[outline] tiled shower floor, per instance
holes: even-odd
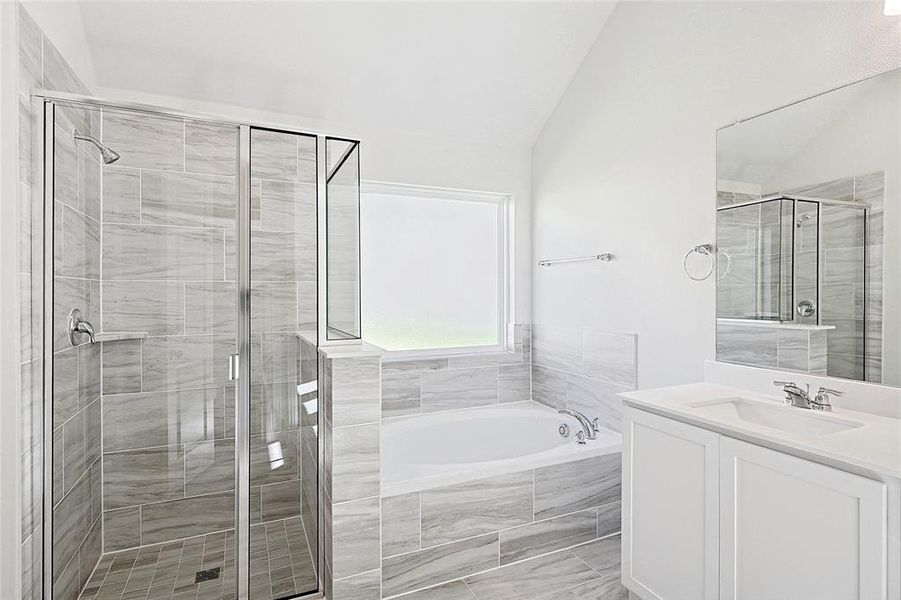
[[[231,530],[174,542],[142,547],[103,555],[79,598],[83,600],[215,600],[234,598],[234,534]],[[250,555],[251,567],[251,600],[273,600],[315,590],[317,585],[312,555],[308,546],[301,517],[252,526]],[[219,568],[218,578],[195,583],[197,572]]]

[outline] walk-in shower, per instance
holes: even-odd
[[[358,207],[359,189],[358,141],[342,139],[342,159],[326,177],[328,137],[68,95],[40,94],[34,100],[43,118],[41,154],[44,251],[43,302],[45,449],[44,506],[44,584],[47,598],[230,598],[275,599],[318,593],[321,588],[319,390],[318,347],[330,339],[324,318],[329,279],[324,258],[328,254],[342,305],[333,307],[332,318],[342,317],[342,339],[359,337]],[[334,179],[335,215],[343,215],[341,235],[329,240],[325,228],[329,187]]]
[[[747,326],[754,322],[760,325],[767,323],[809,332],[822,337],[821,350],[811,341],[811,355],[821,351],[822,369],[810,367],[810,372],[828,371],[827,363],[865,378],[865,370],[874,357],[868,357],[868,269],[870,261],[879,259],[868,246],[867,231],[869,207],[862,203],[783,194],[777,194],[721,206],[717,210],[717,246],[730,257],[728,269],[721,268],[717,284],[718,295],[717,314],[721,336],[727,340],[731,329],[738,335],[747,335]]]

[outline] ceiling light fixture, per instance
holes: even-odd
[[[888,16],[897,16],[901,15],[901,0],[885,0],[884,5],[884,14]]]

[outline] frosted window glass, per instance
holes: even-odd
[[[463,201],[438,198],[364,194],[361,199],[361,235],[363,276],[362,311],[366,340],[389,350],[410,350],[492,345],[499,344],[499,312],[501,287],[499,268],[501,247],[498,204],[494,202]]]

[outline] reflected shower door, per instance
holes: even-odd
[[[253,600],[286,598],[318,590],[318,444],[317,259],[317,137],[251,127],[250,134],[251,235],[250,240],[250,525],[250,596]]]
[[[856,207],[823,203],[820,207],[821,214],[820,237],[821,295],[819,308],[821,324],[835,326],[827,335],[827,374],[831,376],[861,380],[866,379],[867,354],[867,320],[878,315],[866,315],[866,211]],[[872,340],[877,344],[881,344],[881,340]]]

